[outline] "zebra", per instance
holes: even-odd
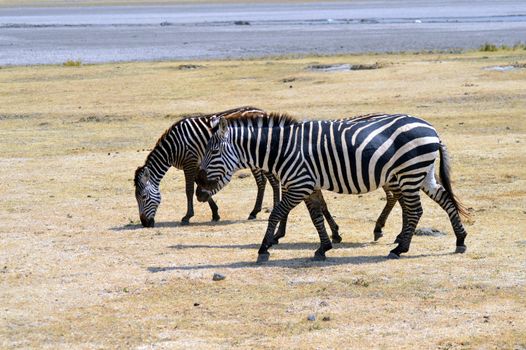
[[[154,217],[161,200],[161,195],[159,189],[160,182],[168,170],[172,166],[178,169],[182,169],[184,173],[187,202],[187,211],[180,224],[186,225],[194,215],[193,202],[194,184],[199,162],[203,155],[208,141],[211,136],[210,121],[213,116],[224,118],[265,116],[266,112],[255,107],[245,106],[221,112],[216,114],[183,118],[175,123],[165,131],[147,157],[144,165],[136,169],[134,178],[135,192],[141,222],[144,227],[153,227],[155,223]],[[260,170],[252,171],[258,189],[256,203],[248,218],[255,219],[257,214],[261,211],[266,182],[268,178],[273,189],[275,205],[279,201],[280,195],[279,181],[273,176]],[[212,212],[212,221],[218,221],[220,218],[217,205],[212,198],[208,197],[203,201],[207,201]]]
[[[266,232],[258,253],[258,263],[266,262],[269,258],[268,250],[273,244],[272,237],[278,222],[287,216],[290,211],[302,201],[306,203],[312,220],[319,234],[320,246],[315,253],[313,260],[326,260],[325,252],[333,248],[325,230],[321,209],[320,188],[340,193],[357,194],[369,192],[382,187],[401,202],[403,214],[403,228],[397,239],[398,245],[390,251],[388,258],[399,258],[402,253],[408,252],[413,233],[423,212],[420,200],[421,189],[447,212],[456,236],[456,253],[466,252],[465,239],[467,235],[459,215],[469,216],[467,211],[454,194],[451,187],[450,164],[446,147],[431,124],[417,117],[404,114],[375,114],[352,120],[299,121],[285,114],[271,114],[261,118],[215,118],[212,124],[215,131],[208,144],[206,153],[202,161],[196,183],[208,189],[222,188],[229,182],[234,171],[239,168],[262,169],[273,174],[279,178],[284,189],[281,201],[275,206],[270,215]],[[435,176],[435,161],[440,158],[440,185]]]

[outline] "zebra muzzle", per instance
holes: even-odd
[[[142,215],[140,217],[141,222],[143,226],[149,228],[154,227],[155,223],[155,222],[154,218],[147,218]]]
[[[209,192],[204,189],[199,185],[198,185],[195,192],[197,200],[200,202],[207,202],[211,196],[210,192]]]
[[[206,170],[202,169],[200,169],[197,176],[196,181],[199,186],[206,190],[211,190],[215,188],[217,186],[218,182],[217,180],[209,180],[208,177]]]

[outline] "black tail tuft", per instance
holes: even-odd
[[[439,150],[440,154],[440,167],[439,171],[440,179],[442,185],[446,191],[450,196],[453,203],[458,212],[466,219],[470,219],[471,215],[465,205],[462,204],[458,198],[454,195],[451,184],[450,166],[450,162],[446,147],[441,141]]]

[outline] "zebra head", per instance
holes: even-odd
[[[207,191],[209,195],[216,193],[226,185],[231,179],[234,172],[239,169],[239,156],[233,145],[229,131],[228,121],[223,117],[216,117],[211,120],[212,131],[217,130],[213,134],[208,143],[206,151],[201,163],[199,172],[196,180],[201,190]]]
[[[138,205],[141,223],[145,227],[154,227],[155,221],[154,219],[156,211],[161,201],[160,189],[152,183],[150,170],[145,166],[136,169],[134,181],[135,187],[135,195]]]

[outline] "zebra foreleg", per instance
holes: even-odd
[[[320,247],[317,249],[313,258],[314,261],[322,261],[326,259],[325,252],[332,249],[332,244],[327,234],[324,223],[324,218],[322,209],[324,200],[321,194],[321,191],[316,191],[304,200],[309,211],[312,220],[318,232],[320,240]]]
[[[406,216],[406,221],[399,237],[399,242],[397,247],[392,250],[388,256],[388,258],[392,258],[396,259],[399,258],[401,253],[404,253],[409,251],[411,240],[419,220],[423,213],[423,211],[420,200],[419,189],[414,189],[410,191],[403,191],[401,199],[402,209]]]
[[[213,200],[211,196],[208,200],[208,203],[212,212],[212,221],[216,222],[220,220],[220,217],[218,213],[218,207],[214,200]]]
[[[320,200],[321,208],[323,215],[327,221],[331,230],[332,236],[331,234],[332,242],[335,243],[339,243],[342,241],[342,237],[339,234],[339,227],[330,213],[327,206],[322,193],[321,190],[317,190],[316,192],[319,199]]]
[[[386,196],[386,204],[382,212],[378,218],[374,230],[374,241],[376,241],[384,236],[382,231],[385,225],[387,219],[396,203],[399,199],[401,195],[397,192],[391,191],[385,188],[384,189]]]
[[[288,217],[288,214],[287,214],[284,219],[281,220],[278,227],[276,234],[275,233],[272,239],[272,244],[274,245],[279,243],[279,239],[283,238],[284,237],[286,233],[286,229]]]
[[[248,220],[252,220],[256,218],[257,214],[261,211],[264,194],[265,189],[267,180],[263,174],[263,171],[258,169],[252,169],[252,173],[256,182],[257,188],[257,195],[255,204],[253,209],[249,215]]]
[[[183,167],[185,178],[185,189],[187,200],[187,211],[185,216],[181,220],[181,225],[189,225],[190,218],[194,216],[193,202],[194,188],[194,183],[197,169],[194,163],[193,165],[188,165]]]
[[[280,200],[280,184],[276,177],[269,173],[265,173],[274,190],[274,207],[276,207]],[[278,244],[280,239],[284,237],[286,233],[286,229],[288,217],[288,213],[281,221],[279,225],[276,233],[273,237],[272,244]],[[283,194],[285,195],[287,189],[283,189]]]
[[[264,171],[264,175],[268,180],[273,190],[273,205],[274,207],[279,203],[281,195],[281,185],[279,179],[271,173],[265,172]]]
[[[277,224],[287,218],[290,211],[300,203],[303,199],[304,195],[298,194],[295,195],[288,191],[284,191],[284,194],[282,199],[274,208],[269,216],[267,229],[264,238],[260,247],[258,251],[258,256],[257,263],[263,263],[268,261],[270,255],[268,250],[273,244],[273,236],[276,229]]]

